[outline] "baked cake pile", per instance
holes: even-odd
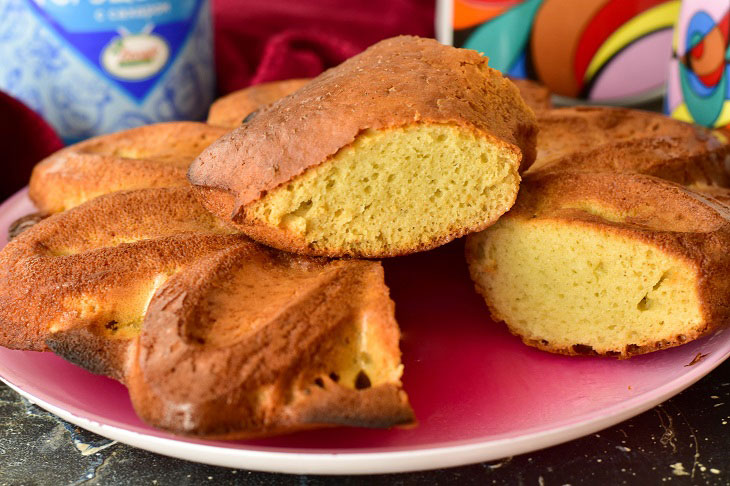
[[[447,47],[430,40],[403,37],[387,40],[331,69],[268,108],[261,109],[247,122],[215,142],[191,164],[188,175],[206,207],[215,214],[229,220],[249,236],[272,247],[303,254],[336,257],[349,256],[375,258],[401,255],[430,249],[469,233],[487,228],[513,205],[519,186],[520,174],[534,162],[536,133],[535,116],[512,83],[487,65],[487,60],[474,51]]]
[[[530,345],[552,352],[626,357],[688,342],[723,326],[727,319],[730,231],[726,168],[728,146],[704,129],[638,111],[603,108],[553,109],[548,91],[528,81],[510,81],[491,68],[480,54],[413,37],[399,37],[381,42],[318,77],[259,85],[224,97],[213,105],[207,122],[162,123],[99,137],[65,148],[37,165],[30,182],[30,196],[40,212],[13,225],[13,239],[0,253],[0,345],[15,349],[54,352],[74,364],[125,383],[138,416],[157,428],[197,437],[250,438],[334,425],[385,427],[414,425],[415,416],[401,382],[400,333],[381,264],[376,259],[424,251],[468,234],[467,255],[472,277],[494,316]]]
[[[495,319],[502,321],[527,344],[555,353],[601,355],[624,358],[686,343],[728,324],[730,291],[726,277],[730,271],[730,193],[726,165],[730,152],[727,145],[707,130],[655,114],[616,108],[579,107],[556,109],[539,114],[538,160],[523,179],[518,199],[511,211],[486,231],[467,238],[467,260],[478,292],[483,295]]]

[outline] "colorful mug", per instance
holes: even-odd
[[[212,46],[212,32],[209,0],[0,0],[0,89],[22,100],[52,124],[61,136],[68,142],[139,125],[168,120],[203,118],[214,94],[214,76]]]
[[[483,52],[490,58],[490,65],[513,77],[536,79],[548,86],[553,92],[563,97],[604,103],[631,104],[660,98],[664,91],[667,65],[671,55],[672,28],[680,10],[680,0],[439,0],[437,24],[438,37],[442,42]]]
[[[670,63],[665,111],[678,119],[711,127],[722,127],[730,124],[730,85],[728,61],[730,57],[729,41],[730,19],[730,1],[706,0],[684,0],[676,27],[673,45],[673,55]]]

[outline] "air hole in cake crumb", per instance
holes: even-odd
[[[356,377],[354,384],[355,388],[359,390],[366,389],[371,387],[371,382],[367,374],[362,370],[360,370]]]
[[[338,374],[335,372],[331,372],[329,375],[330,379],[335,382],[338,382],[340,378]]]
[[[288,213],[282,220],[283,222],[286,218],[286,216],[305,217],[311,208],[313,203],[311,199],[306,201],[301,202],[297,208],[292,212]]]
[[[649,310],[650,306],[650,302],[647,295],[645,295],[637,304],[637,309],[642,312]]]
[[[321,377],[317,377],[314,381],[315,385],[316,385],[321,388],[324,388],[324,382]]]

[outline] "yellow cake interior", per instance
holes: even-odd
[[[521,180],[518,174],[519,155],[468,129],[444,125],[417,124],[409,127],[362,133],[350,146],[342,149],[328,161],[307,171],[301,176],[271,192],[247,209],[247,216],[259,222],[279,228],[305,241],[308,246],[317,249],[336,248],[364,255],[417,247],[464,228],[482,225],[497,218],[512,206]]]
[[[591,226],[546,219],[506,218],[470,240],[470,268],[472,276],[495,314],[524,339],[538,342],[541,347],[568,352],[591,352],[624,355],[627,346],[654,346],[663,340],[682,340],[682,334],[701,325],[702,317],[696,283],[696,270],[686,262],[642,241]]]
[[[65,307],[75,309],[75,313],[70,318],[63,316],[49,325],[49,331],[53,333],[65,330],[74,325],[78,326],[78,322],[92,323],[97,334],[103,335],[109,339],[132,339],[138,336],[142,329],[142,324],[150,302],[157,291],[177,269],[170,269],[166,272],[160,273],[153,277],[140,279],[130,282],[126,287],[109,289],[108,293],[103,296],[91,295],[70,297],[65,299]]]
[[[348,325],[341,327],[333,341],[335,345],[325,358],[333,370],[329,377],[346,388],[362,389],[377,386],[388,383],[399,383],[403,370],[397,346],[398,337],[392,335],[386,325],[370,317],[366,309],[358,315],[353,317],[353,321]],[[387,325],[396,326],[395,321]]]

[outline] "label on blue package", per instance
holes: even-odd
[[[51,123],[68,143],[95,135],[162,121],[203,118],[214,96],[214,72],[212,46],[212,32],[209,0],[0,0],[0,88],[23,101]]]

